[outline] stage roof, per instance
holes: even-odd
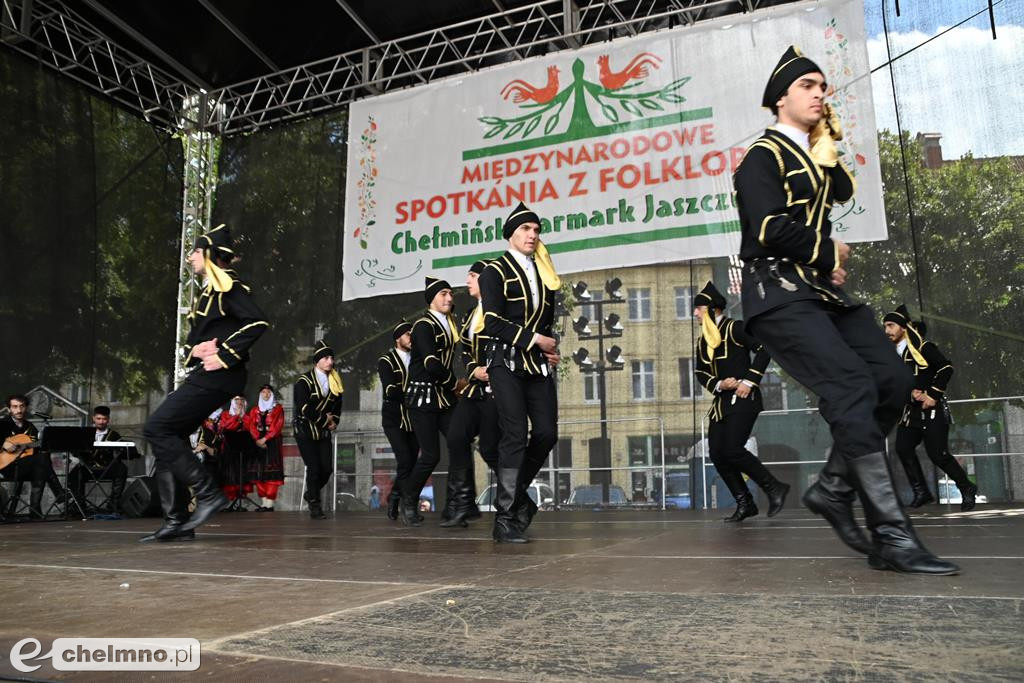
[[[630,35],[788,3],[795,0],[477,0],[293,0],[287,3],[253,2],[249,0],[68,0],[0,0],[0,42],[103,94],[161,127],[199,126],[227,134],[256,130],[268,125],[342,107],[351,100],[497,64]],[[183,114],[182,101],[193,105]]]

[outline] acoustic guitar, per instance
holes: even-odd
[[[3,449],[0,453],[0,469],[4,468],[19,458],[27,457],[35,453],[34,449],[40,447],[40,442],[33,440],[28,434],[18,434],[8,437],[3,444]],[[9,447],[13,452],[9,451]]]

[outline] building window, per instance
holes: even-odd
[[[651,292],[650,288],[631,288],[627,290],[627,298],[629,309],[629,320],[634,321],[649,321],[651,318]]]
[[[694,397],[694,369],[693,358],[679,358],[680,398],[689,399]]]
[[[589,372],[583,374],[584,380],[584,402],[593,403],[599,402],[600,398],[600,383],[596,372]]]
[[[676,318],[680,320],[688,320],[692,318],[694,306],[693,303],[693,287],[686,286],[684,287],[674,287],[675,295]]]
[[[631,362],[632,370],[632,396],[634,400],[650,400],[655,398],[654,385],[654,360],[636,360]]]

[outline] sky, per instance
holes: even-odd
[[[864,0],[869,62],[872,68],[887,62],[887,48],[882,19],[882,2],[886,3],[889,45],[893,58],[904,53],[980,10],[980,15],[892,63],[902,129],[912,132],[940,132],[944,159],[955,159],[971,152],[975,157],[1024,154],[1024,54],[1024,0],[1002,0],[994,5],[997,39],[992,39],[986,0],[901,0],[901,16],[895,17],[894,0]],[[872,76],[877,128],[897,129],[889,68],[883,68]]]

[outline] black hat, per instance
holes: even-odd
[[[272,392],[274,392],[274,388],[271,384],[267,383],[265,383],[258,388],[261,393],[263,389],[268,389]]]
[[[489,261],[485,260],[476,260],[471,266],[469,272],[479,274],[483,272],[487,265],[488,265]]]
[[[452,289],[450,284],[444,280],[435,278],[431,276],[425,276],[425,288],[424,292],[426,303],[429,305],[440,291],[444,289]]]
[[[726,298],[717,290],[712,281],[709,280],[701,291],[694,298],[694,306],[698,306],[703,305],[722,310],[726,309],[727,303]]]
[[[111,411],[109,407],[104,405],[97,405],[93,410],[93,415],[100,415],[108,417],[110,416]]]
[[[334,351],[322,339],[318,341],[314,350],[313,361],[314,363],[327,356],[334,356]]]
[[[393,331],[393,340],[397,341],[400,337],[406,333],[411,332],[412,328],[412,324],[406,321],[403,321],[396,325]]]
[[[814,62],[803,56],[798,47],[790,45],[774,69],[765,89],[762,102],[763,107],[774,108],[777,102],[787,91],[790,85],[803,75],[814,72],[825,73]]]
[[[891,322],[905,328],[911,323],[911,317],[908,310],[904,304],[900,304],[895,310],[886,314],[883,319],[883,323]]]
[[[533,223],[540,224],[540,218],[531,210],[526,207],[524,203],[520,202],[516,208],[511,213],[503,225],[503,237],[508,240],[518,227],[525,223]]]
[[[196,241],[196,248],[206,249],[211,251],[211,256],[215,255],[222,260],[230,262],[236,258],[233,248],[233,242],[229,228],[226,225],[222,224],[204,234],[199,236]]]

